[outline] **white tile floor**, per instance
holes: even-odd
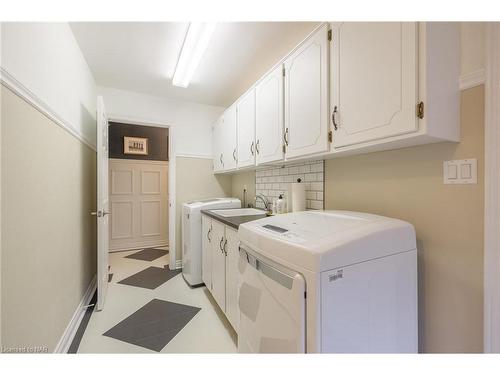
[[[105,306],[103,310],[99,312],[94,311],[79,346],[78,353],[156,353],[148,349],[123,342],[103,335],[108,330],[143,306],[154,298],[198,307],[202,309],[194,317],[163,349],[161,353],[232,353],[237,352],[236,341],[236,335],[208,292],[205,287],[190,289],[180,274],[176,276],[154,290],[119,284],[117,282],[146,268],[152,266],[162,267],[168,263],[169,255],[163,256],[151,262],[124,258],[124,257],[138,250],[110,253],[110,263],[113,276],[112,281],[108,284],[108,288]]]

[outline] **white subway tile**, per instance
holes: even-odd
[[[309,199],[314,199],[315,201],[316,197],[316,192],[308,191],[306,191],[306,198]]]
[[[317,180],[320,181],[324,181],[324,175],[321,171],[321,173],[317,173]]]
[[[311,166],[311,172],[323,172],[323,162],[319,163],[313,164]]]
[[[311,200],[310,203],[310,208],[318,210],[322,210],[323,208],[323,201],[313,200]]]
[[[290,167],[289,170],[289,174],[293,175],[299,173],[299,168],[295,166],[294,167]]]
[[[315,173],[309,173],[305,174],[305,181],[317,181],[317,180],[316,176],[317,177]]]
[[[310,172],[310,165],[304,165],[299,168],[299,173],[306,173]]]
[[[323,183],[321,182],[311,182],[311,185],[310,189],[316,191],[323,191]]]
[[[324,193],[321,191],[316,193],[317,198],[315,199],[323,201],[324,199]]]

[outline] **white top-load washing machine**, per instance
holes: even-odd
[[[217,209],[241,208],[241,201],[236,198],[214,198],[212,199],[201,200],[184,203],[182,209],[182,273],[185,280],[189,285],[194,287],[203,285],[202,276],[202,253],[201,249],[202,245],[201,233],[202,233],[201,210]]]
[[[343,211],[305,211],[270,217],[242,224],[239,228],[240,250],[239,267],[240,277],[239,297],[240,319],[238,334],[238,348],[240,352],[381,353],[416,353],[418,348],[417,258],[415,231],[412,225],[400,220],[363,213]]]

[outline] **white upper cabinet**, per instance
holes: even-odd
[[[221,137],[222,143],[221,147],[223,151],[223,167],[224,171],[228,171],[236,169],[237,165],[237,126],[236,109],[236,105],[233,105],[224,112],[223,120],[222,133]]]
[[[213,124],[212,135],[213,159],[213,169],[215,173],[223,171],[224,167],[224,157],[222,148],[223,122],[223,117],[221,117]]]
[[[237,110],[237,137],[238,141],[237,146],[237,155],[238,163],[237,161],[238,168],[242,168],[252,166],[254,166],[255,162],[255,89],[252,88],[238,101],[236,106]]]
[[[416,23],[376,22],[348,22],[332,25],[332,44],[331,67],[332,72],[331,87],[331,97],[332,125],[334,126],[333,141],[335,147],[346,146],[406,133],[415,132],[418,128],[418,118],[415,113],[418,100],[418,29]]]
[[[276,161],[283,160],[283,68],[281,64],[265,76],[256,86],[255,92],[256,98],[256,108],[255,112],[256,120],[256,150],[257,164],[261,164]]]
[[[285,72],[284,84],[285,88],[284,98],[285,102],[285,126],[284,141],[286,145],[286,158],[289,159],[328,151],[329,146],[328,135],[329,128],[328,123],[328,60],[329,56],[328,25],[324,24],[292,53],[284,62]]]

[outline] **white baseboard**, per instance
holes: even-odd
[[[478,86],[485,83],[485,69],[480,69],[460,76],[460,83],[459,81],[460,90],[463,90]]]
[[[85,306],[89,305],[92,298],[97,288],[97,278],[98,277],[94,276],[80,302],[62,336],[59,342],[54,350],[54,353],[67,353],[75,335],[85,314],[86,310]]]
[[[181,269],[182,267],[182,260],[177,260],[176,262],[175,269]]]

